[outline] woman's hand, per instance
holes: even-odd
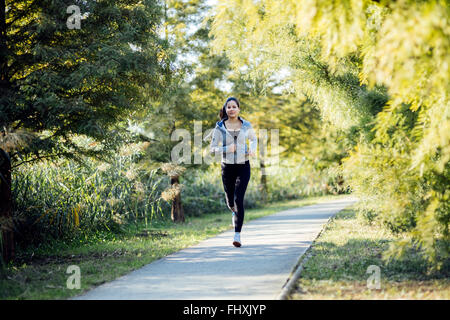
[[[248,152],[248,154],[250,157],[254,157],[255,155],[255,153],[253,152]]]
[[[236,144],[232,143],[234,144],[229,145],[228,147],[228,151],[231,152],[235,152],[236,150]]]

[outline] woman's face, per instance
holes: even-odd
[[[237,101],[231,100],[227,102],[226,111],[227,115],[231,118],[234,118],[238,116],[240,111],[240,110],[236,102]]]

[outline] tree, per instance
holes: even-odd
[[[6,262],[10,261],[14,256],[14,236],[12,222],[13,222],[12,214],[11,183],[11,163],[8,154],[4,150],[0,149],[0,199],[3,199],[0,202],[0,238],[2,245],[1,249],[2,253],[2,260]]]
[[[161,166],[161,169],[169,176],[170,180],[170,187],[163,191],[161,198],[168,202],[171,202],[171,218],[173,222],[184,222],[185,218],[183,206],[181,200],[181,189],[182,187],[179,182],[179,177],[182,175],[186,168],[180,166],[172,163],[166,163]]]
[[[220,90],[209,85],[214,82],[214,77],[222,77],[222,70],[211,64],[204,64],[203,57],[207,56],[207,48],[209,40],[205,38],[207,26],[202,26],[201,21],[210,7],[203,1],[190,1],[168,0],[163,2],[163,36],[170,46],[167,52],[173,62],[173,75],[164,92],[158,99],[152,101],[151,107],[133,113],[133,117],[130,129],[139,135],[139,138],[149,142],[145,156],[141,161],[142,166],[151,169],[159,168],[166,172],[167,167],[176,166],[172,157],[172,149],[180,141],[172,141],[175,131],[181,129],[193,133],[194,121],[198,120],[203,122],[209,119],[207,126],[212,122],[213,116],[209,117],[213,109],[211,99],[203,99],[206,95],[218,100]],[[170,175],[170,185],[163,193],[162,198],[172,202],[171,216],[173,221],[180,222],[184,221],[184,212],[180,185],[181,174]],[[182,164],[187,169],[205,169],[207,165],[189,164]],[[214,74],[210,83],[209,74]],[[203,97],[199,99],[199,93]]]
[[[161,95],[171,74],[171,65],[166,53],[167,42],[160,38],[159,30],[162,14],[161,7],[158,2],[148,0],[120,2],[110,0],[102,1],[27,0],[11,1],[0,0],[0,131],[0,148],[10,154],[13,168],[23,163],[49,157],[64,156],[80,160],[82,155],[101,157],[116,149],[121,129],[116,123],[126,118],[132,110],[149,106],[144,93],[155,98]],[[80,20],[80,29],[68,29],[68,5],[77,5],[82,15],[71,17]],[[93,140],[91,147],[84,147],[77,144],[73,138],[80,134]],[[2,204],[9,199],[1,198]],[[2,176],[9,173],[2,171]]]

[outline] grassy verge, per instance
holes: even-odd
[[[125,233],[121,235],[115,235],[87,243],[69,246],[56,243],[51,247],[23,253],[16,263],[0,271],[0,299],[64,299],[80,294],[85,291],[101,284],[112,280],[154,261],[179,250],[194,245],[200,241],[232,228],[231,223],[231,216],[228,211],[196,217],[187,218],[185,224],[175,224],[168,220],[158,220],[152,221],[147,225],[128,226]],[[260,209],[246,209],[246,221],[262,217],[286,209],[308,205],[338,198],[340,196],[326,196],[272,203]],[[67,268],[71,265],[76,265],[80,267],[81,275],[81,289],[67,289],[66,282],[70,274],[66,274]]]
[[[304,264],[304,268],[293,292],[289,298],[297,300],[306,299],[436,299],[450,299],[450,269],[447,263],[439,272],[427,273],[427,263],[417,252],[410,250],[402,261],[393,261],[389,263],[383,263],[381,253],[396,236],[380,226],[373,225],[369,226],[363,221],[357,218],[353,210],[347,208],[336,215],[326,226],[311,248],[310,257]],[[378,290],[368,278],[374,275],[368,268],[371,264],[380,267],[380,286]]]

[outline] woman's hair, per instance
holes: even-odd
[[[219,116],[221,120],[228,119],[228,116],[226,112],[227,103],[231,100],[234,100],[237,104],[238,108],[240,108],[240,104],[237,98],[233,97],[229,97],[224,104],[220,111]]]

